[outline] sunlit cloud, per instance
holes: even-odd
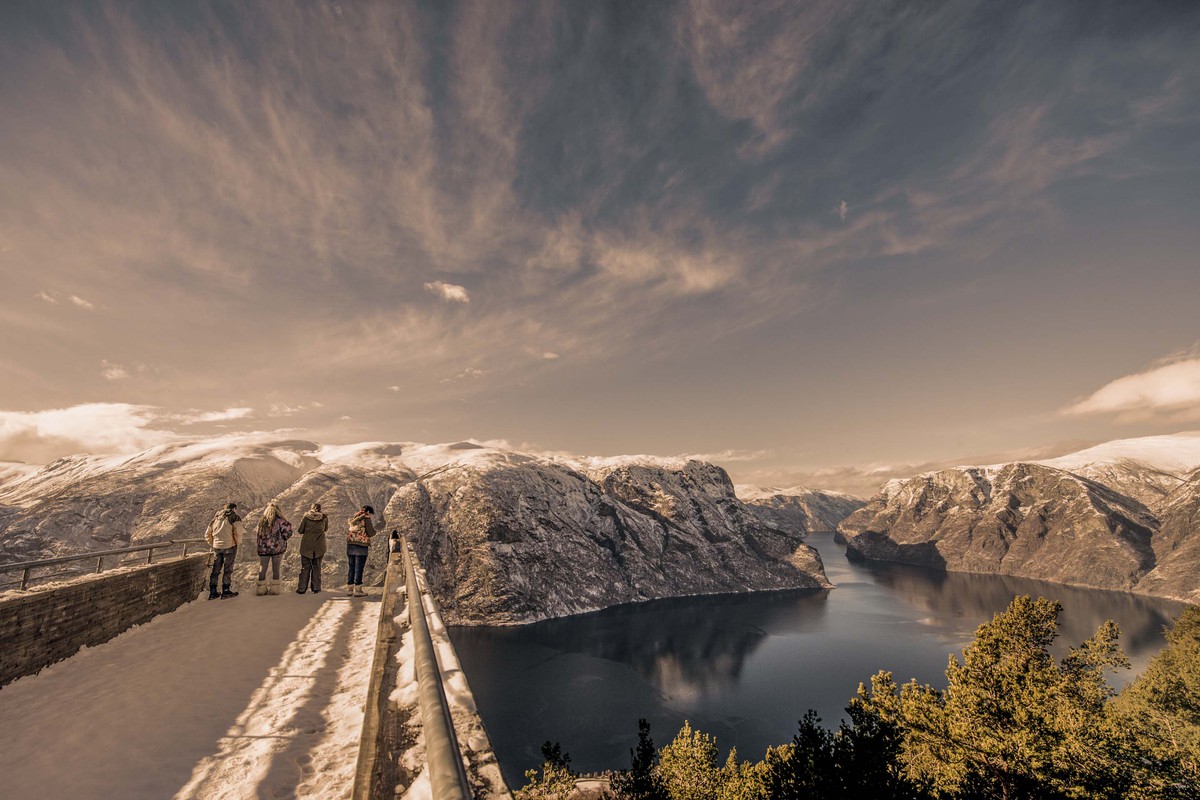
[[[44,291],[39,291],[34,297],[41,300],[44,302],[51,304],[57,304],[59,301],[53,296],[49,294]]]
[[[38,462],[75,452],[124,453],[133,452],[175,439],[174,433],[152,428],[158,421],[157,409],[149,406],[120,403],[88,403],[70,407],[34,412],[0,411],[0,460],[8,460]]]
[[[70,302],[80,308],[87,310],[94,310],[95,306],[93,303],[76,295],[70,295],[69,298]]]
[[[1064,414],[1073,415],[1111,413],[1124,414],[1126,419],[1138,419],[1153,415],[1180,414],[1189,419],[1193,418],[1187,412],[1200,410],[1200,358],[1185,358],[1165,363],[1145,371],[1115,379],[1081,400],[1063,409]]]
[[[426,282],[424,285],[425,290],[439,297],[448,302],[466,303],[470,303],[470,297],[468,292],[463,286],[451,284],[440,281]]]

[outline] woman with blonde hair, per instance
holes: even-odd
[[[256,595],[278,595],[280,591],[280,561],[293,531],[291,523],[282,516],[276,503],[272,501],[267,506],[257,526],[257,551],[260,558],[260,569],[256,586]],[[269,563],[272,569],[272,576],[269,582],[266,577],[266,571]]]

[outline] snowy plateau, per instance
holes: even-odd
[[[905,562],[954,571],[1004,574],[1096,588],[1129,591],[1200,604],[1200,432],[1113,441],[1056,459],[985,466],[958,467],[888,482],[866,505],[842,521],[838,529],[851,555],[869,559]]]
[[[39,467],[0,463],[0,564],[163,540],[200,537],[213,514],[229,501],[237,502],[250,532],[271,499],[294,524],[311,503],[319,502],[331,520],[324,569],[326,586],[337,586],[344,572],[346,520],[362,505],[374,506],[379,533],[371,547],[366,582],[380,582],[392,529],[409,535],[448,624],[519,624],[661,597],[830,586],[817,553],[801,540],[810,526],[794,525],[740,501],[725,470],[708,463],[640,457],[625,459],[565,458],[526,454],[464,442],[451,444],[379,443],[327,446],[305,441],[254,438],[180,442],[124,456],[73,456]],[[244,589],[257,566],[250,533],[239,555],[239,576]],[[295,576],[299,560],[293,543],[285,557],[285,574]]]

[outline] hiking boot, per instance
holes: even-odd
[[[220,596],[221,599],[226,599],[236,597],[239,593],[235,591],[231,591],[230,589],[225,589]]]
[[[356,585],[355,590],[355,594],[360,597],[365,597],[367,593],[364,590],[361,585]]]
[[[210,588],[210,591],[208,597],[209,600],[217,599],[221,596],[219,592],[214,588]]]

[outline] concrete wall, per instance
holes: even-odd
[[[21,593],[11,593],[0,600],[0,686],[71,656],[84,646],[94,646],[107,641],[122,632],[194,599],[206,584],[210,554],[202,553],[181,559],[105,572],[64,584],[37,588]]]

